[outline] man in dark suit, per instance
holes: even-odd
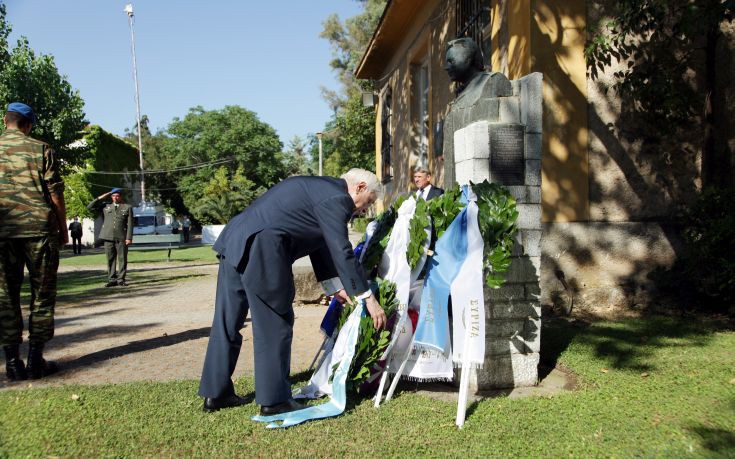
[[[295,290],[291,265],[298,258],[309,255],[317,280],[321,282],[327,294],[333,294],[344,303],[351,295],[364,300],[376,329],[385,325],[385,313],[371,292],[354,255],[348,236],[347,224],[352,215],[362,213],[377,199],[381,186],[375,174],[361,169],[352,169],[339,179],[328,177],[291,177],[274,186],[226,225],[213,247],[220,259],[214,316],[198,394],[204,398],[204,411],[211,411],[245,404],[249,401],[236,395],[231,378],[241,349],[242,337],[239,332],[250,309],[254,346],[256,401],[261,407],[261,415],[272,415],[304,408],[292,398],[289,377],[294,315],[292,306]]]
[[[443,194],[445,190],[431,185],[432,175],[428,167],[422,166],[417,166],[413,168],[413,182],[417,188],[416,195],[416,199],[423,199],[427,201]]]
[[[83,234],[83,230],[82,225],[79,221],[78,217],[74,217],[73,223],[70,223],[68,228],[71,236],[72,242],[73,254],[81,254],[81,238]]]

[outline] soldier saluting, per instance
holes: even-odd
[[[127,258],[128,246],[132,243],[133,227],[133,214],[132,207],[123,201],[120,188],[115,188],[108,192],[98,197],[86,207],[91,210],[97,210],[102,209],[104,219],[99,238],[104,241],[104,246],[107,259],[108,275],[108,281],[104,287],[121,286],[126,286]],[[101,201],[110,196],[112,202],[106,203]]]
[[[3,119],[6,129],[0,137],[0,236],[0,340],[5,354],[7,378],[11,380],[36,379],[59,371],[56,363],[43,360],[43,347],[54,336],[54,316],[60,245],[68,243],[63,183],[58,172],[53,150],[45,143],[29,137],[29,133],[38,120],[31,107],[21,102],[10,103]],[[23,324],[20,301],[20,292],[23,280],[24,266],[28,268],[31,288],[29,324],[29,352],[26,366],[19,356],[19,346],[22,341]]]

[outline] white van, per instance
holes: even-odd
[[[134,226],[133,231],[133,235],[172,234],[173,226],[166,221],[168,220],[163,206],[153,202],[142,202],[139,206],[133,208]]]

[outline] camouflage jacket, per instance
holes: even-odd
[[[65,186],[58,173],[53,150],[45,143],[27,136],[17,129],[7,129],[0,137],[0,239],[5,238],[32,237],[59,233],[58,224],[51,206],[51,193],[62,194]]]

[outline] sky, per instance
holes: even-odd
[[[343,20],[360,12],[360,4],[354,0],[211,0],[205,3],[186,0],[133,0],[135,41],[142,114],[148,115],[152,131],[165,129],[175,117],[183,118],[191,107],[201,105],[207,110],[220,109],[227,105],[239,105],[257,113],[260,119],[276,129],[285,147],[294,136],[306,137],[323,129],[333,113],[321,97],[320,87],[339,88],[336,77],[329,65],[331,54],[329,43],[318,36],[328,14],[335,13]],[[57,67],[84,99],[87,121],[119,136],[136,124],[135,90],[132,67],[131,38],[127,15],[122,11],[129,0],[5,0],[8,21],[14,28],[9,39],[12,47],[21,35],[27,37],[34,52],[54,55]]]

